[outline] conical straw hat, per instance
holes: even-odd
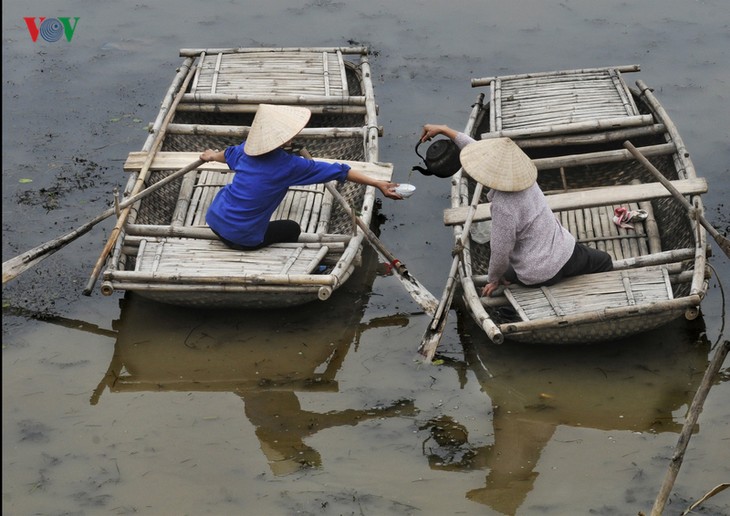
[[[260,104],[254,119],[244,147],[246,154],[253,156],[261,155],[276,149],[296,136],[306,125],[311,115],[311,111],[303,107],[264,104]]]
[[[537,175],[536,167],[529,157],[509,138],[496,138],[477,141],[466,146],[460,153],[460,160],[464,169],[473,179],[486,186],[496,190],[512,192],[524,190],[531,186],[536,181]]]

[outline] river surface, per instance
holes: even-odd
[[[290,515],[444,515],[448,514],[633,515],[651,510],[698,384],[719,343],[728,338],[725,305],[730,263],[712,240],[714,277],[699,320],[679,320],[649,335],[587,347],[552,348],[491,344],[467,317],[452,309],[440,349],[441,365],[423,366],[414,353],[429,321],[392,276],[384,275],[371,251],[362,270],[328,301],[285,311],[210,311],[169,307],[135,297],[80,295],[112,225],[109,221],[3,287],[2,356],[2,513],[9,515],[203,514]],[[114,188],[127,183],[120,167],[129,152],[139,150],[177,67],[181,48],[252,46],[369,46],[382,136],[379,159],[395,164],[395,180],[417,185],[416,195],[403,202],[382,201],[381,240],[439,298],[451,263],[452,235],[440,222],[448,203],[449,182],[409,172],[419,162],[413,150],[423,123],[432,122],[463,128],[477,92],[470,87],[471,77],[640,63],[642,78],[669,111],[710,190],[704,197],[707,219],[725,235],[730,227],[730,11],[725,0],[576,0],[336,1],[216,2],[170,1],[108,2],[3,1],[3,260],[69,231],[107,208]],[[726,365],[710,390],[664,514],[678,514],[715,487],[730,480],[730,376]],[[79,17],[71,39],[33,41],[23,17]],[[694,514],[730,515],[730,489],[703,502]]]

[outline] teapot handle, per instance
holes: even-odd
[[[416,146],[415,149],[416,154],[422,159],[425,164],[426,162],[426,161],[425,157],[420,154],[418,149],[423,142],[419,140],[419,141]]]

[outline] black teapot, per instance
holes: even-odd
[[[461,167],[459,156],[460,150],[456,144],[450,139],[441,139],[434,142],[428,147],[425,158],[420,154],[418,149],[422,142],[419,141],[415,149],[417,155],[424,161],[426,168],[415,166],[411,170],[416,170],[425,175],[432,175],[443,178],[447,178],[453,176]]]

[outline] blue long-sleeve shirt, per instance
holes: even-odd
[[[227,164],[235,173],[233,182],[221,189],[212,202],[206,215],[206,222],[218,235],[234,243],[245,246],[258,246],[263,240],[270,218],[285,196],[289,186],[323,183],[333,180],[345,181],[350,167],[345,164],[314,161],[278,149],[259,156],[249,156],[244,151],[245,142],[239,145],[226,148],[224,153]]]

